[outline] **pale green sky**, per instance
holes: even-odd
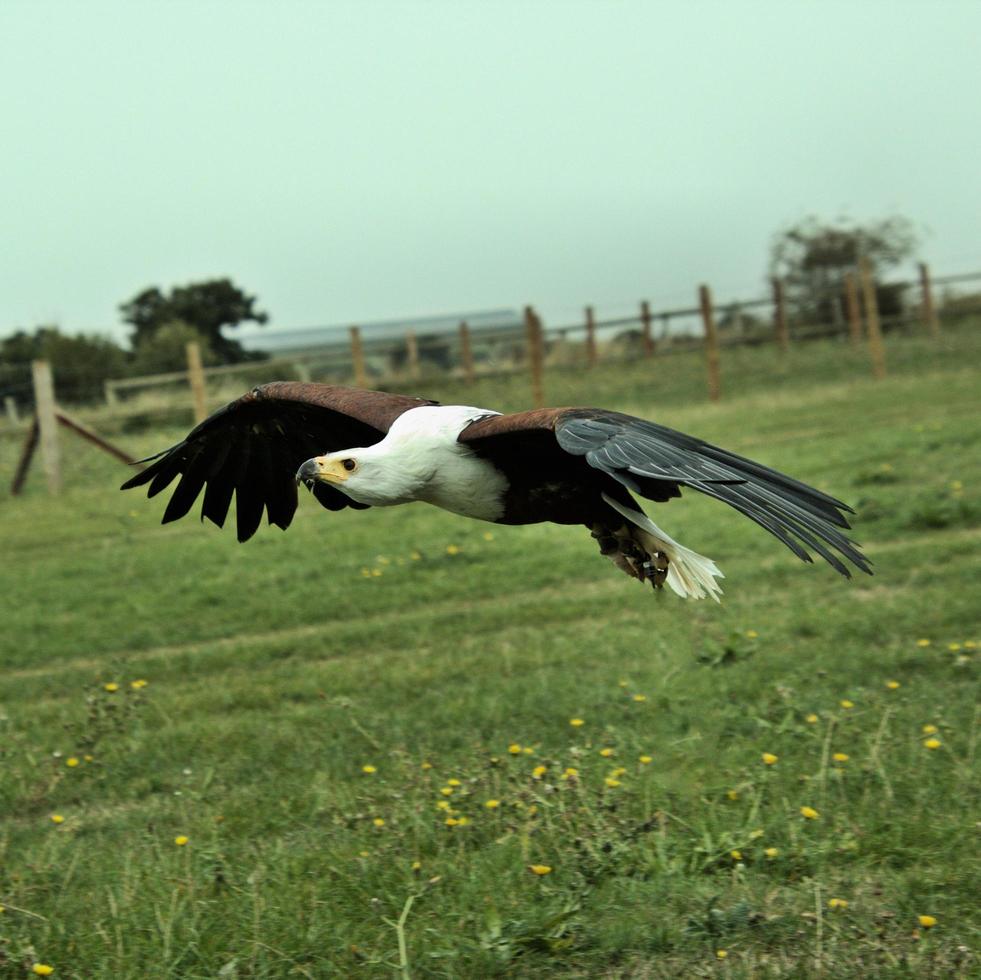
[[[760,293],[771,233],[806,214],[873,218],[902,212],[924,232],[923,254],[939,273],[981,269],[981,129],[978,125],[980,2],[737,2],[464,2],[128,2],[0,0],[0,334],[54,320],[67,330],[100,330],[124,336],[115,306],[142,288],[228,275],[260,298],[278,326],[291,327],[536,303],[552,322],[575,317],[587,301],[614,315],[646,296],[656,307],[692,303],[698,281],[710,282],[719,297]]]

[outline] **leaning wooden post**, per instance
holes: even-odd
[[[524,311],[532,389],[532,398],[535,408],[544,408],[544,384],[543,380],[544,358],[544,348],[541,321],[530,305],[525,307]]]
[[[865,311],[866,328],[873,374],[876,379],[886,378],[886,364],[879,317],[875,284],[872,272],[871,264],[867,257],[862,257],[859,262],[859,274]]]
[[[53,381],[50,366],[47,361],[37,360],[32,363],[32,374],[41,452],[49,493],[54,494],[59,493],[62,485],[61,476],[61,461]]]
[[[199,423],[207,417],[206,395],[205,388],[205,380],[199,343],[195,341],[187,342],[186,349],[189,382],[192,394],[195,421]]]
[[[350,339],[352,359],[355,383],[357,387],[365,388],[368,386],[368,382],[362,341],[359,328],[353,325],[350,329]]]
[[[933,302],[929,267],[925,262],[919,262],[919,273],[921,289],[922,316],[925,324],[930,330],[935,339],[940,337],[940,322]]]
[[[406,331],[406,349],[409,374],[412,379],[418,379],[420,367],[418,343],[416,335],[412,329]]]
[[[597,352],[595,332],[595,325],[594,312],[592,306],[585,306],[586,334],[586,347],[587,365],[591,367],[595,366],[597,362]]]
[[[640,303],[640,318],[642,323],[643,333],[643,348],[645,357],[651,357],[654,352],[654,342],[652,334],[652,319],[648,301],[645,300]]]
[[[789,336],[786,315],[784,287],[781,279],[775,277],[771,280],[772,284],[774,311],[774,323],[776,340],[781,353],[787,353],[789,348]]]
[[[850,272],[846,272],[844,278],[844,291],[850,338],[853,345],[858,346],[862,339],[862,325],[858,291],[854,275]]]
[[[708,373],[708,388],[710,401],[716,402],[720,400],[721,390],[718,343],[710,290],[707,285],[703,284],[699,288],[699,298],[704,330],[705,348]]]
[[[475,379],[475,368],[468,324],[465,321],[460,323],[459,328],[460,354],[464,377],[468,384],[472,384]]]

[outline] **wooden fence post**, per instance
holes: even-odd
[[[858,292],[855,277],[852,272],[846,272],[844,278],[844,284],[845,302],[849,328],[850,339],[853,345],[858,346],[862,339],[862,328],[861,315]]]
[[[866,328],[873,374],[876,379],[884,379],[887,373],[877,302],[876,290],[870,262],[864,255],[859,261],[859,276],[861,284],[865,311]]]
[[[406,343],[407,363],[410,377],[414,380],[418,379],[420,370],[418,343],[415,332],[411,329],[406,331],[405,339]]]
[[[472,384],[475,380],[475,369],[469,329],[468,325],[465,321],[460,323],[459,328],[460,354],[465,379],[468,384]]]
[[[188,376],[193,400],[195,422],[199,423],[207,417],[206,395],[205,388],[205,380],[199,343],[194,340],[186,344],[186,353],[188,369]]]
[[[104,380],[104,395],[107,406],[111,408],[117,407],[119,401],[115,385],[112,380]]]
[[[586,340],[585,344],[586,348],[587,365],[591,367],[595,366],[597,362],[597,351],[595,333],[595,325],[594,312],[592,306],[585,306],[586,334]]]
[[[5,410],[9,423],[15,426],[19,423],[19,416],[16,401],[14,397],[9,395],[4,397]]]
[[[654,354],[654,342],[652,334],[652,320],[649,303],[646,299],[640,303],[640,318],[642,323],[643,333],[643,342],[644,356],[649,358]]]
[[[526,328],[533,403],[536,408],[544,408],[544,385],[543,378],[544,346],[541,321],[530,305],[525,307],[524,313]]]
[[[61,489],[61,461],[53,381],[50,366],[47,361],[37,360],[32,363],[32,374],[41,452],[49,493],[58,494]]]
[[[721,385],[717,333],[714,318],[711,295],[708,285],[702,284],[699,288],[699,300],[705,335],[705,346],[708,374],[708,389],[710,401],[719,402],[721,395]]]
[[[350,329],[350,337],[351,351],[355,384],[357,387],[366,388],[368,384],[362,341],[359,328],[353,325]]]
[[[940,322],[933,302],[929,266],[924,262],[919,262],[919,273],[921,289],[922,316],[925,324],[930,330],[935,339],[940,337]]]
[[[789,336],[786,316],[785,299],[783,283],[781,279],[775,277],[771,280],[773,293],[775,333],[779,351],[784,354],[788,352],[789,346]]]

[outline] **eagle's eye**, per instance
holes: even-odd
[[[349,472],[354,470],[356,467],[356,463],[354,459],[350,458],[346,458],[341,461],[341,464],[345,470]]]

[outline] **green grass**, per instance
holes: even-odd
[[[706,404],[698,356],[549,376],[549,400],[630,410],[709,438],[815,483],[857,506],[856,534],[875,563],[876,577],[843,581],[825,566],[806,566],[736,512],[695,495],[657,508],[657,522],[687,545],[716,559],[727,575],[722,606],[651,594],[602,561],[584,528],[491,528],[423,506],[330,515],[305,498],[289,533],[265,528],[249,545],[191,519],[160,528],[163,501],[115,492],[124,468],[66,435],[66,494],[51,501],[35,471],[22,498],[2,500],[0,592],[4,597],[0,739],[0,977],[28,977],[33,963],[53,964],[56,977],[399,977],[966,976],[978,971],[977,720],[981,514],[981,341],[966,329],[934,346],[917,338],[890,339],[890,379],[874,384],[862,356],[830,342],[794,350],[786,367],[768,350],[726,352],[724,404]],[[522,378],[464,388],[424,386],[438,398],[523,408]],[[117,436],[136,453],[176,440],[178,429]],[[11,473],[18,445],[0,439],[0,473]],[[928,749],[923,725],[936,725],[940,748]]]

